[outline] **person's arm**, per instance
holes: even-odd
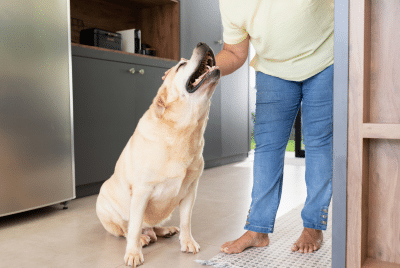
[[[245,62],[247,60],[249,48],[249,42],[250,36],[249,38],[249,34],[246,39],[239,43],[234,45],[226,44],[225,42],[223,48],[215,57],[216,64],[219,68],[221,72],[221,76],[228,75],[232,73],[241,67]],[[167,75],[172,68],[167,70],[162,78],[163,81]]]
[[[228,75],[232,73],[241,67],[245,62],[247,60],[249,48],[249,34],[246,39],[239,43],[234,45],[224,43],[223,49],[215,56],[216,64],[219,68],[222,76]]]

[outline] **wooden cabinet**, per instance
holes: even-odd
[[[349,55],[349,113],[348,136],[348,172],[347,195],[347,226],[346,267],[400,267],[400,110],[400,31],[400,2],[395,0],[380,1],[372,0],[350,0]]]
[[[156,50],[156,57],[176,60],[180,60],[179,53],[179,27],[180,23],[179,12],[179,1],[175,0],[107,0],[70,0],[71,14],[71,39],[73,43],[79,43],[79,31],[83,29],[92,28],[99,28],[108,31],[114,32],[131,29],[140,29],[142,34],[142,42],[149,45]]]

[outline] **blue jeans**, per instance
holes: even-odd
[[[245,229],[261,233],[273,233],[276,214],[281,198],[285,152],[293,124],[298,111],[301,104],[303,140],[305,147],[305,158],[306,166],[305,177],[307,188],[307,198],[301,214],[304,227],[322,230],[326,230],[327,225],[328,209],[332,194],[332,165],[333,157],[332,153],[333,75],[333,64],[324,70],[310,78],[300,82],[288,81],[259,72],[256,75],[257,96],[256,101],[256,114],[254,130],[254,136],[256,145],[254,163],[252,201],[246,223]]]

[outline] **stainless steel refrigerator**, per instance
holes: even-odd
[[[0,216],[11,214],[63,202],[75,198],[72,103],[72,79],[71,64],[69,0],[0,0]]]

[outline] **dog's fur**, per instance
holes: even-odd
[[[199,179],[205,166],[202,154],[204,145],[204,139],[203,135],[207,124],[211,97],[220,78],[220,72],[216,66],[204,76],[199,88],[193,93],[187,92],[187,82],[203,60],[207,52],[213,51],[205,44],[199,44],[189,61],[183,59],[167,73],[164,81],[150,107],[140,120],[134,133],[128,142],[116,164],[115,172],[102,186],[97,200],[96,209],[97,214],[102,224],[107,231],[116,236],[125,236],[127,240],[126,252],[124,258],[126,264],[136,267],[144,262],[141,247],[157,240],[157,236],[170,236],[180,231],[179,237],[182,251],[197,253],[200,247],[191,235],[191,215]],[[180,214],[180,230],[176,227],[159,227],[162,223],[169,219],[170,215],[179,204]]]

